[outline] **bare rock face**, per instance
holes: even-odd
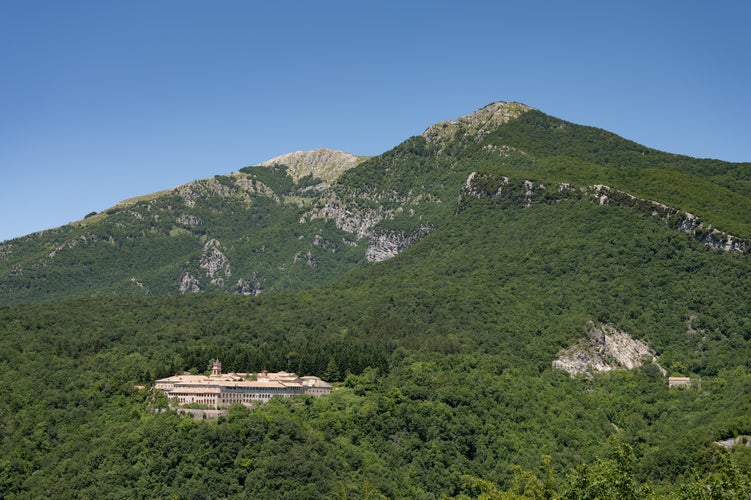
[[[190,215],[184,215],[177,218],[177,221],[179,224],[194,227],[198,227],[203,226],[203,222],[200,218]]]
[[[471,172],[465,182],[465,184],[460,193],[459,201],[461,204],[462,198],[466,197],[481,198],[489,194],[479,185],[478,177],[482,177],[476,172]],[[501,196],[504,187],[509,185],[510,179],[504,175],[499,178],[500,184],[497,191],[495,192],[494,196]]]
[[[250,295],[255,296],[260,295],[263,289],[259,281],[257,281],[257,275],[254,273],[253,279],[254,283],[250,283],[242,279],[238,280],[235,288],[234,295]]]
[[[723,232],[713,228],[709,228],[705,233],[698,234],[698,239],[707,246],[715,250],[719,250],[736,253],[747,253],[749,250],[749,242],[729,234]]]
[[[365,255],[366,261],[371,262],[380,262],[392,258],[402,252],[427,235],[432,231],[432,227],[428,224],[422,224],[414,231],[408,234],[401,232],[376,232],[370,239],[370,243]]]
[[[328,251],[335,253],[337,249],[336,244],[324,238],[320,235],[315,235],[312,243],[313,245]]]
[[[552,364],[553,368],[565,371],[573,377],[580,374],[591,377],[596,373],[619,369],[631,369],[639,367],[647,363],[656,363],[656,357],[647,344],[642,341],[632,338],[629,334],[609,325],[598,326],[590,322],[587,338],[568,348],[561,351]],[[664,377],[666,372],[657,364]]]
[[[318,262],[315,259],[310,251],[304,253],[299,251],[293,258],[293,262],[297,262],[301,260],[305,260],[307,266],[311,268],[315,268],[318,266]]]
[[[6,259],[12,255],[14,247],[14,245],[10,243],[6,244],[0,244],[0,259]]]
[[[182,278],[180,283],[178,289],[180,293],[185,293],[187,292],[196,293],[201,291],[200,284],[199,280],[198,280],[189,273],[186,272]]]
[[[209,278],[215,278],[215,275],[222,274],[226,277],[231,276],[231,269],[229,261],[220,249],[221,245],[219,241],[215,239],[211,239],[204,245],[204,253],[200,256],[199,265],[201,268],[206,270],[206,273]],[[223,286],[223,282],[219,286]]]
[[[341,199],[335,192],[331,191],[321,199],[321,205],[303,214],[299,222],[303,224],[320,219],[333,220],[337,228],[349,233],[354,234],[359,238],[370,236],[373,228],[384,219],[392,219],[395,211],[387,209],[382,206],[370,207],[361,207],[354,203],[348,203]],[[369,199],[360,193],[359,198],[364,199]]]
[[[91,233],[88,233],[66,242],[60,245],[50,252],[48,255],[49,258],[53,258],[57,256],[60,252],[67,250],[72,249],[80,245],[86,245],[98,241],[97,236]]]
[[[138,281],[135,277],[131,277],[129,280],[129,282],[142,289],[145,289],[145,286],[142,282]]]
[[[279,197],[270,187],[255,179],[250,179],[246,177],[234,175],[235,185],[245,202],[250,204],[255,196],[264,196],[275,201],[277,203],[281,203],[281,199]]]
[[[540,182],[529,180],[524,180],[520,183],[512,180],[505,176],[494,174],[471,172],[460,190],[457,207],[459,211],[463,211],[472,198],[488,198],[500,200],[504,200],[512,206],[529,207],[543,199],[547,187]],[[570,188],[563,184],[557,187],[559,192],[563,192]],[[576,190],[570,190],[576,195]]]
[[[260,164],[261,166],[284,165],[288,168],[288,172],[295,181],[304,176],[311,174],[315,177],[328,182],[333,182],[344,172],[359,164],[363,159],[348,153],[324,148],[320,148],[310,151],[299,151],[279,156]]]
[[[232,194],[232,190],[227,186],[214,179],[202,179],[179,186],[171,191],[182,198],[184,204],[188,207],[194,207],[197,201],[208,199],[215,196],[222,197],[228,197]]]
[[[743,446],[751,448],[751,436],[747,435],[739,435],[732,437],[719,441],[715,443],[725,448],[730,450],[737,446]]]

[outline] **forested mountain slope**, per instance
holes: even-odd
[[[572,480],[603,481],[598,459],[629,479],[634,489],[676,493],[751,464],[751,453],[741,448],[717,462],[721,450],[713,441],[751,433],[748,361],[751,357],[749,263],[744,255],[715,251],[660,222],[622,207],[600,206],[583,199],[500,208],[477,198],[450,222],[392,260],[357,271],[327,287],[294,293],[239,297],[212,294],[168,297],[79,299],[62,303],[1,309],[0,333],[5,387],[2,458],[8,490],[33,497],[44,492],[101,496],[247,496],[315,498],[342,495],[353,498],[376,492],[391,497],[438,497],[473,492],[470,477],[492,482],[500,489],[512,488],[515,465],[534,472],[547,454],[554,479],[549,486],[562,495]],[[263,367],[319,374],[344,383],[331,397],[299,403],[281,401],[252,411],[235,408],[227,419],[196,423],[169,413],[153,413],[150,395],[133,387],[181,370],[205,371],[208,359],[220,357],[227,371]],[[690,376],[696,385],[688,390],[671,390],[656,365],[575,378],[552,367],[560,352],[586,337],[589,323],[614,326],[647,343],[669,375]]]
[[[125,201],[104,212],[92,215],[76,223],[0,243],[0,304],[35,302],[101,294],[132,295],[156,295],[219,291],[237,294],[257,294],[264,290],[297,289],[320,285],[361,259],[363,251],[354,238],[322,221],[303,225],[298,222],[302,211],[317,199],[319,191],[326,188],[328,181],[311,176],[314,170],[327,178],[363,160],[348,154],[319,149],[301,155],[314,160],[303,176],[299,166],[273,163],[263,167],[246,167],[235,173],[192,182],[167,191]]]
[[[382,155],[367,159],[325,149],[284,155],[257,167],[246,167],[236,173],[193,182],[168,191],[126,201],[104,212],[90,215],[80,222],[0,243],[0,304],[29,303],[100,294],[155,295],[213,291],[241,294],[297,290],[319,286],[360,265],[393,257],[453,217],[459,191],[473,172],[490,173],[550,184],[601,185],[699,217],[703,234],[715,228],[745,240],[751,237],[751,166],[711,160],[698,160],[648,149],[599,129],[572,124],[517,103],[495,103],[454,121],[438,123]]]
[[[0,375],[6,395],[0,399],[0,488],[7,497],[116,498],[496,498],[690,498],[744,498],[751,493],[751,449],[740,444],[728,452],[714,441],[751,435],[751,261],[749,256],[748,165],[687,158],[650,150],[600,130],[567,123],[519,104],[497,103],[454,121],[435,125],[380,156],[361,161],[333,179],[316,179],[298,165],[256,167],[136,201],[68,227],[4,243],[4,307],[0,307]],[[148,390],[154,379],[181,371],[204,372],[210,359],[219,357],[226,371],[282,370],[318,375],[338,385],[331,397],[276,401],[252,410],[233,406],[226,418],[198,422],[169,410],[163,398]],[[134,276],[148,265],[163,281],[124,278],[113,287],[97,276],[116,262]],[[614,357],[604,346],[616,336],[645,348],[623,361],[593,359],[591,352]],[[571,377],[556,361],[573,352],[590,370]],[[691,377],[690,388],[669,389],[667,376]],[[241,276],[248,284],[247,295],[230,293]],[[117,249],[126,244],[142,263]],[[182,294],[175,289],[188,273],[186,288]],[[62,241],[78,241],[50,255]],[[68,283],[73,272],[83,284]],[[64,257],[71,271],[57,266]]]

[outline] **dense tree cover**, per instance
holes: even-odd
[[[751,164],[692,158],[650,149],[601,129],[578,125],[532,110],[499,127],[480,140],[469,137],[436,146],[428,144],[423,136],[412,137],[392,150],[371,159],[343,176],[341,184],[386,191],[428,193],[446,202],[453,199],[470,171],[492,171],[549,182],[567,182],[579,185],[606,184],[641,197],[656,200],[701,216],[720,229],[748,239],[751,235]],[[441,210],[450,207],[429,205],[415,208],[422,216],[441,219]]]
[[[322,199],[317,180],[309,176],[293,182],[283,166],[243,169],[241,173],[197,182],[188,189],[133,200],[70,226],[0,244],[0,382],[0,492],[7,498],[223,498],[748,498],[751,450],[742,446],[726,452],[713,441],[751,433],[751,264],[748,256],[714,251],[632,206],[598,206],[582,196],[559,196],[556,183],[604,184],[695,213],[722,230],[751,237],[751,170],[748,165],[688,158],[652,150],[595,128],[577,126],[532,110],[481,137],[457,131],[455,139],[438,144],[417,136],[345,173]],[[210,358],[221,358],[226,371],[286,370],[317,375],[338,384],[332,396],[275,401],[254,410],[233,406],[226,418],[198,421],[165,408],[166,399],[149,390],[153,380],[182,371],[206,372]],[[657,366],[576,378],[552,369],[553,358],[585,336],[589,322],[612,325],[651,345],[668,374],[692,377],[693,387],[672,391]],[[299,221],[306,207],[321,207],[335,197],[340,208],[389,214],[374,229],[408,234],[420,227],[431,233],[398,257],[375,266],[362,264],[367,238],[358,239],[327,220]],[[230,296],[231,287],[208,283],[199,264],[204,245],[216,238],[232,264],[231,278],[261,282],[265,291],[258,297]],[[175,294],[176,280],[187,273],[202,277],[206,293],[194,297]],[[465,196],[462,192],[470,172],[480,172],[487,196]],[[535,203],[527,203],[519,181],[528,178],[547,185]],[[514,177],[503,197],[495,196],[501,176]]]
[[[130,385],[148,378],[149,354],[161,347],[169,354],[171,343],[142,346],[144,332],[129,339],[103,341],[97,354],[52,355],[34,310],[17,310],[3,316],[14,324],[25,342],[14,342],[3,334],[4,379],[10,399],[3,402],[2,476],[6,495],[104,498],[129,496],[197,498],[246,496],[318,498],[323,496],[361,498],[367,491],[395,498],[473,494],[472,478],[482,478],[497,490],[515,487],[522,469],[535,470],[542,453],[553,456],[548,489],[574,498],[572,489],[596,491],[617,472],[629,481],[621,487],[635,491],[676,492],[712,480],[719,466],[723,475],[748,465],[751,456],[742,449],[730,458],[706,442],[717,432],[748,432],[748,398],[734,399],[738,413],[705,429],[707,419],[724,413],[730,397],[748,393],[751,377],[738,369],[704,381],[703,391],[668,391],[664,379],[646,371],[613,374],[592,380],[576,380],[549,370],[533,375],[521,363],[508,367],[494,355],[446,354],[398,349],[392,354],[390,371],[365,370],[348,376],[343,386],[328,398],[272,402],[269,406],[250,411],[234,407],[228,418],[198,422],[171,412],[153,413],[149,394]],[[104,314],[105,324],[120,319],[127,325],[127,314],[112,303],[80,303]],[[627,466],[609,461],[614,450],[634,448]],[[56,317],[73,324],[82,311],[74,306],[70,312],[54,311]],[[189,302],[170,305],[180,316],[196,305]],[[223,299],[208,310],[225,311],[229,302]],[[118,352],[124,345],[147,354]]]
[[[0,308],[0,377],[5,391],[0,403],[0,484],[6,497],[133,497],[438,498],[442,497],[615,498],[719,498],[747,494],[751,452],[743,447],[725,453],[712,441],[751,433],[751,333],[749,257],[713,251],[661,223],[622,207],[597,206],[582,200],[507,208],[479,199],[405,253],[388,262],[355,271],[329,286],[295,293],[240,297],[215,294],[163,297],[96,297],[36,306]],[[217,356],[228,370],[288,369],[343,381],[329,398],[276,401],[251,411],[236,407],[226,418],[198,422],[170,411],[154,412],[162,404],[153,393],[133,388],[181,370],[204,372]],[[584,336],[587,321],[613,324],[652,345],[670,374],[689,375],[701,383],[688,390],[669,390],[665,378],[652,367],[575,379],[550,367],[559,350]]]
[[[512,145],[525,153],[523,158],[510,158],[503,162],[502,170],[526,172],[539,176],[542,172],[556,180],[585,184],[602,183],[700,215],[726,231],[751,238],[751,163],[733,164],[717,160],[699,159],[667,153],[648,148],[601,129],[572,124],[537,111],[531,111],[499,128],[484,141],[489,144]],[[459,153],[464,158],[482,159],[488,155],[482,152],[483,144],[471,144]]]

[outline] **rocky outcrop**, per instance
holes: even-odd
[[[751,245],[749,241],[723,232],[713,228],[709,227],[707,231],[702,231],[703,227],[692,233],[698,240],[707,246],[715,250],[719,250],[736,253],[748,253],[751,249]]]
[[[282,155],[261,163],[261,166],[283,165],[287,167],[288,173],[296,182],[299,178],[309,175],[330,183],[337,179],[342,173],[361,163],[365,159],[342,151],[333,150],[326,148],[320,148],[310,151],[299,151]]]
[[[66,242],[58,246],[47,255],[47,257],[52,258],[56,257],[60,252],[74,248],[80,245],[86,245],[98,241],[98,239],[96,235],[90,233],[88,234],[82,235],[76,238]]]
[[[534,201],[535,195],[535,182],[528,180],[523,181],[524,190],[524,194],[525,206],[527,207],[531,206]],[[544,191],[545,187],[542,183],[537,186],[538,190]]]
[[[507,177],[496,173],[485,173],[471,172],[460,192],[457,209],[460,213],[475,199],[491,199],[496,206],[505,208],[518,207],[529,207],[535,203],[557,203],[566,199],[585,199],[597,204],[607,206],[625,206],[642,215],[658,219],[678,231],[687,234],[712,249],[736,253],[751,253],[751,241],[723,232],[707,224],[694,214],[651,200],[643,199],[605,185],[594,185],[577,188],[567,183],[561,183],[553,188],[532,180],[512,181]]]
[[[418,228],[408,233],[401,231],[376,231],[370,239],[369,245],[365,254],[366,261],[371,262],[380,262],[392,258],[405,250],[429,234],[433,229],[432,225],[428,224],[421,224]]]
[[[436,146],[440,152],[443,145],[457,138],[457,134],[461,134],[461,138],[467,141],[479,142],[501,125],[517,118],[532,108],[519,103],[496,102],[488,105],[474,112],[454,120],[440,122],[430,126],[422,134],[428,144]]]
[[[305,252],[298,252],[293,258],[293,262],[297,262],[304,259],[308,267],[313,268],[317,267],[318,263],[315,259],[310,251]]]
[[[379,262],[393,257],[418,241],[432,231],[432,225],[424,223],[411,232],[382,230],[377,229],[378,224],[385,220],[391,220],[400,214],[405,213],[405,208],[412,204],[428,202],[440,202],[425,196],[409,197],[399,197],[386,194],[376,195],[361,193],[354,195],[360,203],[345,203],[336,192],[330,192],[319,206],[303,214],[299,222],[303,224],[319,219],[332,220],[338,228],[359,238],[370,238],[365,257],[368,262]],[[333,252],[337,250],[335,244],[316,236],[312,244]],[[413,214],[412,209],[407,209],[406,213]]]
[[[11,256],[13,252],[14,246],[11,242],[6,244],[0,244],[0,259],[4,259],[3,260],[7,259]]]
[[[501,158],[507,158],[516,153],[523,155],[527,155],[525,152],[517,148],[507,145],[485,144],[482,149],[488,152],[497,154]]]
[[[282,203],[279,196],[270,188],[261,182],[247,177],[243,174],[234,174],[230,176],[218,176],[214,178],[197,180],[174,188],[170,193],[180,197],[186,207],[191,208],[195,207],[197,203],[206,202],[210,203],[213,198],[228,198],[233,197],[241,199],[247,204],[251,204],[255,196],[264,196],[273,200],[278,203]],[[182,224],[190,225],[191,219],[187,218]],[[196,217],[193,222],[201,221]]]
[[[547,188],[544,184],[530,180],[524,180],[520,182],[512,181],[509,177],[493,173],[487,173],[471,172],[460,190],[457,207],[458,212],[463,211],[473,199],[489,198],[501,207],[528,207],[537,202],[544,197]],[[561,194],[556,198],[565,197],[566,195]]]
[[[553,368],[565,371],[572,376],[583,375],[590,377],[597,373],[620,369],[632,369],[642,366],[646,363],[657,363],[655,355],[646,343],[637,339],[633,339],[628,333],[621,331],[610,325],[603,325],[597,326],[591,321],[588,326],[588,332],[587,337],[569,348],[562,350],[552,364]],[[664,376],[667,372],[657,365]]]
[[[177,218],[177,222],[182,225],[193,227],[198,227],[203,226],[203,222],[200,218],[190,215],[183,215]]]
[[[149,289],[140,281],[135,277],[131,277],[129,280],[130,284],[131,283],[142,290],[147,294],[145,295],[151,295],[151,293]]]
[[[300,219],[299,223],[305,223],[319,219],[333,220],[337,228],[349,233],[355,234],[359,238],[369,236],[373,228],[384,219],[391,219],[394,215],[394,211],[381,205],[375,207],[345,202],[336,192],[330,191],[326,196],[322,198],[319,206],[305,213]]]
[[[313,239],[312,244],[315,246],[331,252],[335,253],[337,249],[337,245],[335,243],[328,240],[324,238],[320,235],[315,235]]]
[[[179,293],[185,293],[187,292],[196,293],[201,291],[200,283],[199,280],[194,277],[189,273],[186,272],[183,276],[178,287]]]
[[[601,205],[608,205],[627,206],[643,214],[662,220],[678,231],[688,234],[705,245],[713,249],[736,253],[748,253],[751,249],[751,241],[720,231],[707,224],[694,214],[671,207],[655,201],[638,198],[628,193],[603,185],[595,185],[582,188],[582,192],[591,200]]]
[[[465,182],[460,193],[459,204],[461,205],[463,201],[463,198],[469,197],[474,198],[480,198],[491,195],[487,190],[487,186],[480,177],[486,177],[485,175],[475,172],[471,172]],[[498,176],[497,181],[498,186],[492,196],[497,197],[502,195],[504,186],[509,186],[510,179],[505,176]]]
[[[207,277],[217,279],[220,274],[226,277],[230,277],[232,273],[229,261],[220,249],[221,245],[219,241],[215,239],[210,239],[204,246],[204,251],[199,260],[199,266],[206,271]],[[219,286],[223,286],[223,281],[221,284],[217,283]]]
[[[238,280],[238,281],[232,294],[239,295],[244,295],[255,296],[260,295],[263,289],[260,282],[257,280],[257,276],[254,272],[252,279],[253,283],[249,283],[243,279]]]
[[[231,188],[215,179],[202,179],[179,186],[174,189],[173,193],[181,197],[184,204],[188,207],[194,207],[199,200],[208,200],[215,196],[224,197],[229,197],[232,193]]]
[[[263,196],[271,199],[280,204],[281,200],[277,194],[269,187],[256,179],[249,178],[238,174],[239,175],[233,176],[234,184],[247,203],[251,203],[254,196]]]
[[[714,442],[718,445],[723,447],[727,449],[732,449],[739,446],[751,447],[751,436],[747,435],[740,435],[732,437],[726,439]]]

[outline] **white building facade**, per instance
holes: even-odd
[[[332,389],[330,384],[314,376],[299,377],[293,373],[283,372],[269,373],[265,371],[258,373],[222,373],[220,361],[213,361],[211,376],[183,374],[156,380],[154,388],[165,393],[169,399],[181,406],[191,404],[204,405],[210,408],[218,409],[237,403],[250,406],[267,401],[274,396],[289,397],[304,395],[322,396],[330,393]]]

